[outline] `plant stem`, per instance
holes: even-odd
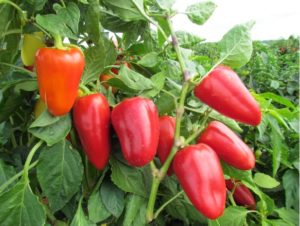
[[[185,192],[183,190],[179,192],[174,196],[167,201],[156,211],[154,215],[154,219],[157,218],[161,211],[169,204]]]
[[[147,222],[151,222],[154,218],[154,210],[155,202],[157,194],[157,191],[160,183],[160,179],[157,177],[153,177],[153,181],[152,182],[150,195],[147,207],[146,218],[147,218]]]
[[[176,124],[175,128],[174,143],[169,155],[162,167],[159,171],[158,175],[156,174],[153,175],[153,179],[151,189],[150,195],[147,207],[147,221],[150,222],[154,219],[154,214],[153,212],[158,189],[160,183],[165,176],[177,151],[180,146],[181,146],[180,137],[180,132],[182,116],[184,112],[184,104],[185,100],[189,87],[189,83],[185,82],[182,89],[179,102],[179,105],[177,109]]]
[[[16,174],[3,184],[1,185],[0,190],[0,194],[11,184],[21,176],[23,175],[24,171],[24,169],[22,170]],[[33,168],[38,164],[38,160],[36,160],[36,161],[29,165],[28,170],[32,169]]]
[[[186,70],[186,68],[184,60],[182,54],[180,50],[180,47],[178,43],[178,39],[173,28],[172,23],[170,19],[170,17],[168,17],[167,20],[170,31],[171,32],[172,42],[174,49],[177,55],[178,60],[184,77],[184,80],[187,81],[190,79],[190,75],[189,71]]]
[[[43,142],[41,139],[39,142],[34,145],[34,146],[30,151],[28,156],[27,157],[24,167],[23,171],[23,175],[27,181],[28,179],[28,172],[30,168],[30,163],[35,153],[42,144]]]
[[[174,138],[174,142],[170,152],[165,162],[159,171],[158,175],[154,174],[152,184],[150,195],[147,207],[147,221],[150,222],[157,217],[153,214],[158,188],[160,183],[165,176],[178,149],[184,145],[181,138],[180,133],[182,117],[184,113],[185,108],[184,107],[185,100],[190,86],[190,81],[189,83],[190,78],[189,73],[186,69],[185,63],[179,46],[178,41],[169,16],[167,18],[168,25],[171,33],[172,39],[172,44],[177,56],[180,66],[183,77],[184,82],[182,87],[178,105],[176,109],[176,121]],[[163,208],[159,210],[162,211]]]

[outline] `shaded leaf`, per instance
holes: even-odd
[[[44,210],[37,197],[32,192],[30,187],[28,178],[22,177],[18,183],[14,187],[8,191],[0,195],[0,221],[2,225],[9,226],[15,226],[17,225],[24,226],[28,225],[33,226],[39,226],[44,225],[46,218]]]
[[[72,197],[79,189],[82,180],[83,172],[83,167],[79,153],[75,150],[72,147],[68,141],[64,140],[50,147],[45,147],[42,151],[39,158],[39,162],[37,168],[37,176],[43,192],[47,197],[49,201],[49,205],[54,212],[61,209]]]

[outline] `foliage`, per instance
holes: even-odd
[[[250,35],[253,22],[237,25],[225,34],[220,43],[205,43],[201,37],[182,31],[175,32],[171,20],[176,13],[172,10],[173,0],[119,0],[39,1],[0,0],[0,210],[0,225],[10,226],[21,225],[97,225],[101,223],[112,225],[146,225],[150,199],[156,199],[154,225],[297,225],[299,206],[299,129],[298,106],[299,40],[292,37],[288,40],[252,43]],[[252,210],[236,206],[229,198],[223,216],[216,220],[208,220],[200,214],[183,193],[175,175],[163,177],[156,197],[149,196],[154,178],[150,165],[134,169],[123,159],[115,132],[111,134],[112,152],[109,164],[104,171],[98,171],[88,162],[72,124],[71,113],[61,117],[53,117],[46,110],[36,119],[34,115],[34,105],[39,98],[36,72],[25,69],[22,64],[20,49],[23,35],[36,31],[44,31],[47,46],[53,46],[53,36],[59,34],[65,38],[64,42],[78,45],[84,51],[86,64],[81,83],[83,87],[104,94],[112,107],[125,98],[139,95],[153,99],[161,115],[167,114],[179,117],[179,111],[186,110],[179,121],[180,136],[190,139],[194,144],[197,130],[207,123],[203,118],[222,121],[242,136],[244,140],[255,152],[257,160],[254,171],[240,171],[223,163],[224,176],[239,179],[255,194],[258,209]],[[260,104],[263,114],[263,122],[255,128],[242,125],[210,109],[195,98],[192,91],[193,85],[220,63],[234,68],[252,91],[253,95]],[[188,6],[186,13],[191,22],[201,25],[209,19],[216,7],[211,1]],[[110,89],[106,90],[99,80],[99,74],[110,73],[112,68],[118,68],[119,74],[107,82],[120,90],[114,95]],[[186,102],[179,106],[179,98],[186,95]],[[116,49],[111,38],[118,40],[119,45]],[[156,158],[154,164],[160,169],[160,161]],[[128,62],[132,68],[118,65]],[[64,138],[71,133],[71,143]],[[165,202],[170,202],[165,208],[159,209]]]

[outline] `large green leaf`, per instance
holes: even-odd
[[[69,114],[64,116],[59,117],[55,117],[51,115],[48,111],[44,111],[30,126],[28,130],[31,133],[35,136],[43,140],[47,143],[48,146],[50,146],[57,143],[65,138],[69,132],[71,128],[71,119]]]
[[[282,208],[274,210],[278,213],[278,214],[280,218],[281,218],[292,225],[295,225],[299,224],[299,213],[292,209]]]
[[[253,22],[249,22],[244,24],[238,25],[234,27],[225,34],[219,44],[221,51],[221,58],[218,62],[235,68],[236,68],[240,67],[244,65],[250,60],[252,52],[253,46],[252,48],[252,43],[250,31],[254,24]]]
[[[292,207],[299,211],[299,174],[297,170],[287,170],[284,174],[282,178],[283,188],[284,186],[285,198],[285,204],[287,208],[291,208]]]
[[[229,207],[225,209],[224,213],[221,217],[216,220],[209,220],[209,226],[240,226],[245,225],[246,221],[246,217],[248,212],[245,208],[241,207],[233,206],[229,206]]]
[[[106,208],[103,203],[100,195],[100,191],[96,191],[98,192],[91,193],[93,194],[89,197],[88,206],[89,219],[95,223],[97,223],[106,219],[111,216],[111,214]]]
[[[144,198],[140,196],[133,194],[129,194],[127,197],[126,211],[125,214],[123,224],[123,226],[132,226],[135,221],[137,221],[141,222],[137,225],[141,225],[141,226],[146,224],[146,217],[140,214],[140,213],[147,204],[147,200]],[[138,218],[142,218],[140,219],[138,220]]]
[[[1,225],[10,226],[29,226],[27,225],[34,226],[39,226],[44,225],[46,218],[45,213],[43,207],[38,200],[38,197],[33,194],[31,189],[29,185],[29,181],[28,178],[22,177],[20,181],[12,188],[8,191],[0,195],[0,219]]]
[[[0,161],[0,186],[8,180],[13,176],[16,174],[14,167],[6,164],[4,162],[1,158]]]
[[[263,188],[267,188],[269,189],[274,188],[279,186],[281,184],[278,181],[266,174],[262,173],[256,173],[254,176],[254,182],[259,186]]]
[[[63,7],[58,4],[54,4],[53,7],[56,12],[56,14],[50,14],[42,15],[38,14],[36,17],[36,22],[42,27],[48,31],[53,34],[58,34],[62,36],[68,37],[73,39],[77,39],[78,26],[80,17],[80,11],[78,7],[75,3],[71,2],[69,3],[68,3],[66,7]]]
[[[185,12],[190,20],[191,21],[199,25],[203,25],[210,17],[213,13],[217,6],[216,4],[210,1],[205,1],[203,2],[197,3],[189,6],[187,7],[186,12]]]
[[[107,8],[108,8],[113,11],[113,13],[123,20],[126,21],[132,21],[145,20],[144,16],[143,16],[137,8],[137,7],[134,3],[134,2],[143,9],[141,5],[141,3],[144,1],[140,0],[103,0],[103,2]]]
[[[104,67],[115,63],[116,55],[116,53],[114,49],[114,45],[112,43],[105,39],[103,39],[104,45],[104,47],[100,46],[102,45],[98,45],[88,48],[85,52],[85,56],[86,64],[83,76],[82,77],[82,82],[85,84],[96,80],[99,79],[100,74],[104,71]]]
[[[79,153],[75,150],[72,147],[68,141],[64,140],[56,144],[51,147],[47,147],[43,148],[41,155],[40,153],[39,162],[37,168],[37,176],[43,192],[48,198],[50,207],[54,211],[60,210],[72,197],[79,189],[82,180],[83,172],[83,167]]]
[[[112,183],[109,181],[104,181],[101,186],[100,189],[101,198],[106,209],[113,215],[118,218],[122,214],[125,204],[124,196],[124,192],[117,187]]]
[[[135,193],[133,194],[139,195],[143,197],[147,197],[147,192],[146,185],[144,182],[143,174],[141,170],[137,168],[133,168],[126,165],[122,163],[114,158],[111,158],[110,162],[112,167],[111,169],[112,171],[111,178],[114,184],[118,186],[121,189],[126,192]]]
[[[124,83],[125,85],[134,90],[141,91],[142,91],[155,88],[153,82],[149,79],[145,77],[137,72],[134,71],[123,65],[122,65],[120,70],[119,72],[120,78]]]

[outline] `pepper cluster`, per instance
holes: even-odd
[[[73,120],[84,151],[92,164],[99,170],[104,169],[108,162],[111,149],[110,142],[110,122],[111,122],[121,145],[123,155],[128,164],[135,167],[145,166],[153,160],[156,153],[162,164],[167,160],[172,148],[179,148],[168,171],[169,176],[174,172],[186,194],[196,209],[210,219],[215,219],[222,215],[225,208],[226,198],[226,188],[233,193],[233,197],[238,204],[251,208],[255,208],[255,199],[247,187],[233,179],[225,180],[220,161],[221,160],[238,169],[249,170],[255,166],[255,158],[252,151],[234,132],[221,122],[211,121],[197,139],[197,143],[183,147],[177,145],[174,139],[176,124],[175,118],[171,116],[165,116],[159,117],[157,109],[154,103],[151,99],[140,97],[127,98],[113,108],[112,112],[105,96],[100,93],[96,93],[78,96],[78,90],[85,63],[83,53],[79,48],[71,46],[60,49],[45,47],[40,43],[35,58],[35,63],[40,97],[50,113],[55,116],[66,115],[73,107]],[[194,95],[201,101],[222,114],[243,123],[254,126],[258,125],[261,120],[261,112],[259,106],[233,70],[225,66],[218,66],[209,73],[194,89]],[[33,62],[27,59],[25,66],[30,66]],[[100,80],[105,81],[110,78],[101,75]],[[118,74],[118,70],[114,69],[114,74]]]

